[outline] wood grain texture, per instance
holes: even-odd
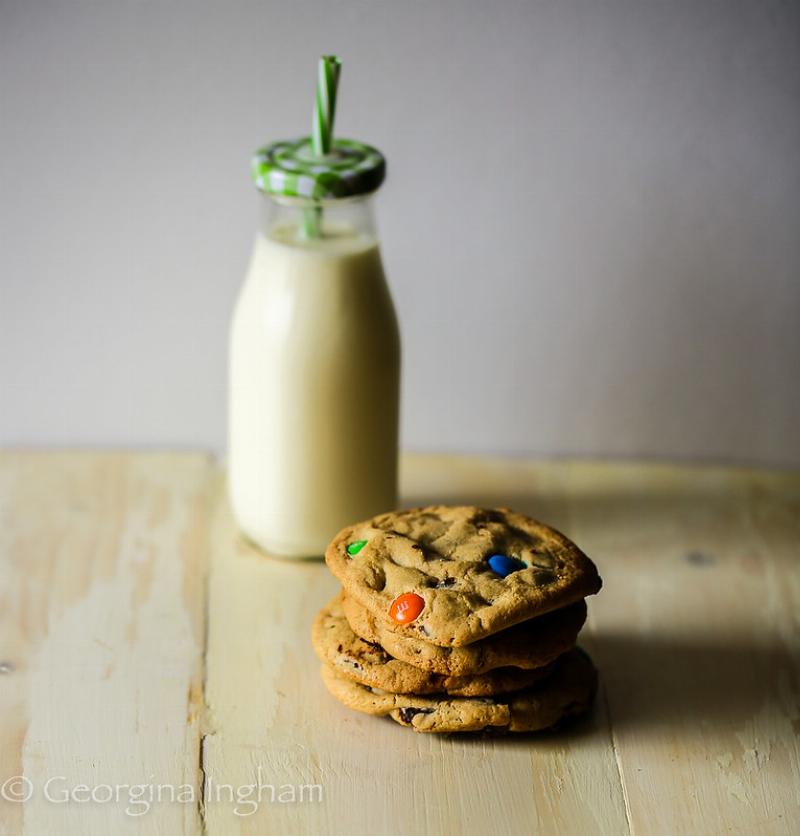
[[[436,499],[510,505],[551,522],[577,541],[597,562],[605,584],[601,594],[591,600],[589,623],[582,640],[600,667],[630,828],[634,834],[798,833],[800,826],[800,479],[796,473],[658,465],[557,462],[542,464],[462,459],[445,460],[429,458],[408,463],[416,503]]]
[[[117,805],[0,804],[0,833],[291,833],[572,834],[788,834],[800,831],[800,486],[799,474],[700,467],[411,456],[403,460],[404,503],[461,502],[511,506],[550,522],[575,539],[597,561],[606,586],[592,601],[583,640],[601,669],[601,694],[593,714],[562,734],[498,739],[423,736],[386,721],[347,711],[324,692],[308,637],[313,616],[337,586],[321,562],[278,562],[240,540],[227,509],[222,472],[197,455],[19,454],[0,459],[0,658],[15,668],[0,675],[0,779],[23,772],[36,783],[58,773],[75,783],[187,782],[196,787],[201,804],[161,804],[136,821]],[[209,553],[207,600],[204,582],[205,552]]]
[[[156,803],[143,818],[125,813],[144,809],[121,785],[142,784],[191,785],[199,798],[198,775],[203,658],[203,583],[210,460],[202,455],[5,454],[0,461],[0,658],[11,671],[0,677],[0,780],[23,773],[31,783],[33,796],[23,805],[0,799],[0,832],[40,834],[140,833],[188,834],[200,832],[199,803]],[[114,801],[105,801],[108,791],[100,788],[97,801],[57,803],[65,791],[81,786],[113,788]]]

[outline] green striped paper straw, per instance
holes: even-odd
[[[341,65],[339,58],[335,56],[322,56],[319,62],[315,105],[312,130],[312,146],[316,156],[325,156],[330,152],[332,144],[337,88]]]
[[[337,56],[325,55],[320,58],[318,65],[317,84],[311,139],[313,152],[316,157],[323,157],[330,153],[333,141],[333,127],[335,115],[336,98],[341,62]],[[304,235],[308,238],[319,237],[321,230],[322,211],[320,206],[304,211]]]

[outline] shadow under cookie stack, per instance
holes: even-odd
[[[314,647],[322,662],[322,678],[331,695],[350,708],[368,714],[388,717],[419,732],[535,731],[551,727],[588,709],[597,689],[597,673],[588,655],[574,644],[586,618],[585,597],[598,592],[602,582],[593,563],[572,542],[554,529],[506,509],[485,509],[468,506],[435,506],[387,514],[343,529],[327,547],[326,562],[344,588],[318,615],[311,631]]]

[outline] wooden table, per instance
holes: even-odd
[[[573,537],[597,562],[606,585],[592,602],[584,642],[601,669],[602,688],[594,714],[562,734],[492,739],[416,735],[392,722],[350,712],[329,698],[320,682],[308,632],[314,614],[337,587],[321,562],[283,563],[257,553],[238,539],[225,502],[223,474],[213,459],[200,454],[7,453],[0,460],[0,782],[0,834],[248,833],[369,834],[398,833],[739,834],[800,833],[800,687],[798,680],[800,597],[800,477],[795,473],[659,465],[524,461],[433,456],[406,458],[403,469],[404,503],[437,501],[511,505],[552,523]]]

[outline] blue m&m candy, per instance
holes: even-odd
[[[525,564],[520,560],[500,554],[494,554],[488,558],[487,562],[492,571],[503,578],[512,573],[521,569],[525,568]]]

